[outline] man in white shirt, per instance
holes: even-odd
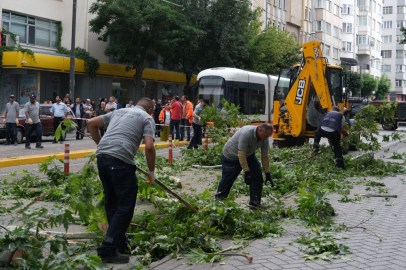
[[[106,112],[110,112],[116,110],[117,108],[117,104],[115,103],[115,99],[112,95],[109,99],[109,103],[106,104],[105,110]]]
[[[93,108],[91,104],[90,103],[90,99],[88,99],[87,98],[86,103],[84,106],[84,110],[85,114],[84,113],[84,118],[89,119],[91,118],[91,115],[93,111]],[[87,121],[84,121],[84,126],[83,131],[85,132],[87,125]],[[89,132],[89,131],[90,130],[86,131]]]

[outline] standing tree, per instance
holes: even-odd
[[[344,84],[345,87],[349,87],[350,90],[353,96],[355,96],[361,93],[361,86],[362,88],[361,80],[361,76],[359,73],[349,70],[347,66],[343,66]]]
[[[387,74],[385,73],[383,73],[383,74],[379,80],[377,90],[375,95],[375,99],[378,100],[386,100],[387,98],[387,96],[390,92],[391,86],[391,82]]]
[[[90,6],[90,13],[97,16],[90,21],[90,30],[99,35],[98,39],[105,42],[110,41],[105,50],[106,56],[112,56],[117,58],[119,63],[127,65],[126,70],[135,69],[136,72],[134,76],[135,86],[135,100],[140,100],[142,76],[143,72],[149,61],[155,61],[158,56],[176,44],[176,39],[170,38],[177,27],[177,23],[181,16],[174,8],[165,2],[158,0],[98,0]]]
[[[367,97],[372,96],[374,91],[377,92],[378,80],[374,78],[374,76],[368,73],[364,73],[361,77],[362,77],[361,81],[362,83],[361,90],[361,94],[363,97]]]
[[[290,67],[299,62],[301,57],[300,52],[300,47],[301,47],[294,37],[287,31],[281,31],[276,27],[270,27],[253,37],[249,44],[250,48],[250,53],[248,69],[264,73],[279,73],[280,68]]]

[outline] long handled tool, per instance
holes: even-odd
[[[155,179],[154,182],[161,186],[163,188],[172,195],[174,196],[180,201],[184,204],[190,209],[196,213],[198,212],[198,210],[188,202],[185,200],[179,195],[173,191],[160,181],[157,179]],[[149,178],[150,181],[146,183],[151,184],[153,180],[150,177],[149,173],[140,168],[137,167],[137,171],[145,175]]]

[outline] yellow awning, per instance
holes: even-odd
[[[20,52],[3,52],[3,68],[18,68],[36,70],[41,70],[54,72],[69,73],[70,63],[70,58],[54,55],[35,53],[36,64],[30,55]],[[153,81],[165,82],[186,83],[186,76],[182,73],[160,70],[146,68],[143,73],[143,79]],[[97,76],[132,79],[135,73],[135,69],[127,72],[124,65],[101,63],[96,75]],[[86,74],[84,66],[84,60],[75,59],[75,74]],[[194,75],[191,80],[191,83],[195,83],[198,76]],[[27,63],[23,63],[24,60]]]

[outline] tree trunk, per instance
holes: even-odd
[[[135,88],[135,97],[134,104],[138,104],[136,103],[140,100],[141,96],[142,77],[142,74],[144,69],[142,68],[136,68],[136,72],[133,78],[134,78]]]

